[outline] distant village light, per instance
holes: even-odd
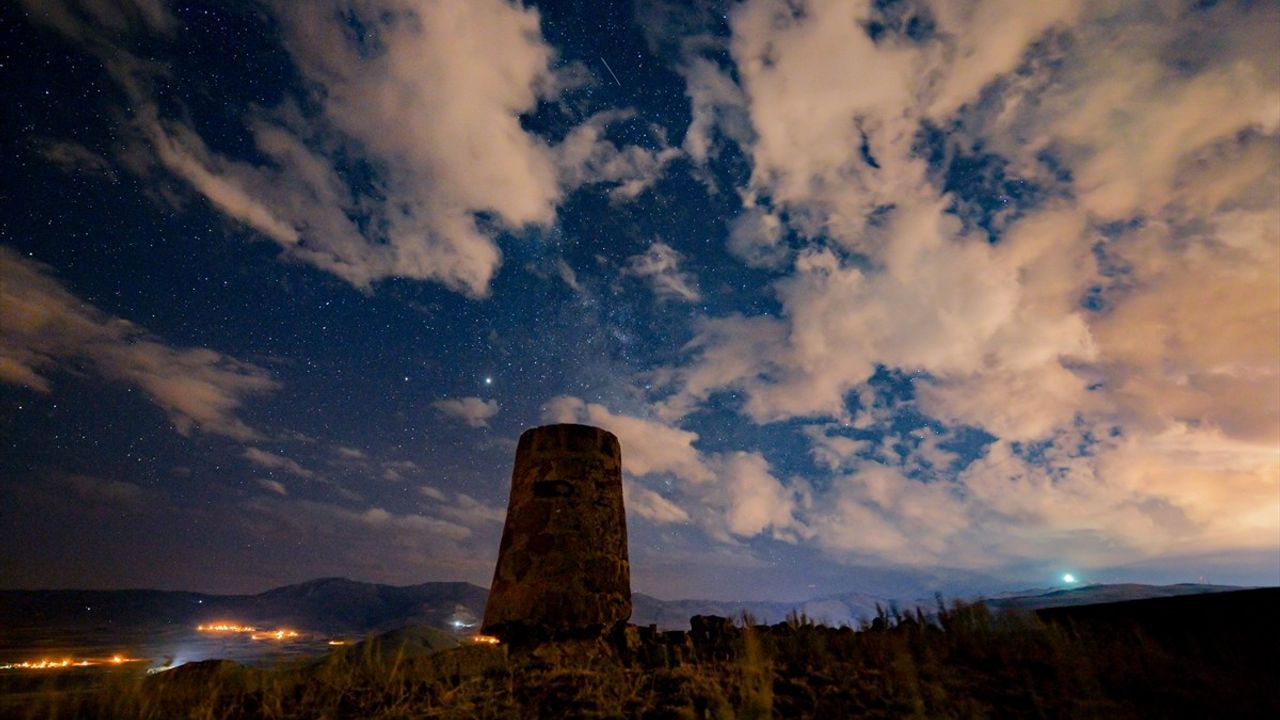
[[[299,632],[285,629],[278,629],[278,630],[261,633],[256,633],[251,635],[251,640],[279,640],[290,639],[299,637]]]
[[[216,633],[253,633],[257,631],[257,627],[239,625],[234,623],[221,622],[213,624],[203,625],[197,625],[197,632]]]
[[[121,655],[115,655],[107,659],[75,659],[67,658],[60,660],[43,659],[36,661],[27,661],[15,663],[0,664],[0,671],[7,670],[55,670],[91,667],[103,665],[121,665],[127,663],[140,662],[140,659],[125,657]]]

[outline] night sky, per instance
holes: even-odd
[[[1053,586],[1068,572],[1083,581],[1280,584],[1280,63],[1280,6],[1272,2],[795,1],[702,2],[306,1],[26,0],[0,8],[0,588],[140,587],[245,593],[328,575],[395,584],[491,580],[518,434],[544,422],[584,422],[610,428],[622,441],[634,589],[662,597],[795,600],[848,590],[899,596]]]

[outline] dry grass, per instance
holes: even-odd
[[[1237,666],[1211,664],[1135,632],[1091,632],[1061,624],[1044,624],[1032,614],[989,613],[985,606],[956,603],[929,617],[886,610],[863,629],[822,627],[799,615],[773,627],[756,626],[747,619],[706,624],[686,635],[629,631],[599,641],[577,640],[525,648],[467,646],[435,652],[368,642],[318,661],[262,670],[215,662],[194,664],[152,677],[118,674],[91,686],[30,688],[0,708],[5,718],[194,718],[726,718],[810,717],[941,718],[1041,717],[1045,718],[1250,717],[1280,712],[1280,699],[1269,684],[1274,667],[1245,657]]]

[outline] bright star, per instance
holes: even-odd
[[[484,384],[487,385],[492,385],[493,381],[491,377],[485,377],[484,380]]]
[[[1063,582],[1069,584],[1073,584],[1077,581],[1073,574],[1068,573],[1063,575]]]

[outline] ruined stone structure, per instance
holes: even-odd
[[[516,454],[509,505],[497,564],[482,624],[484,633],[501,637],[520,635],[551,636],[604,630],[629,618],[632,608],[619,441],[613,434],[595,427],[570,423],[532,428],[521,435]]]

